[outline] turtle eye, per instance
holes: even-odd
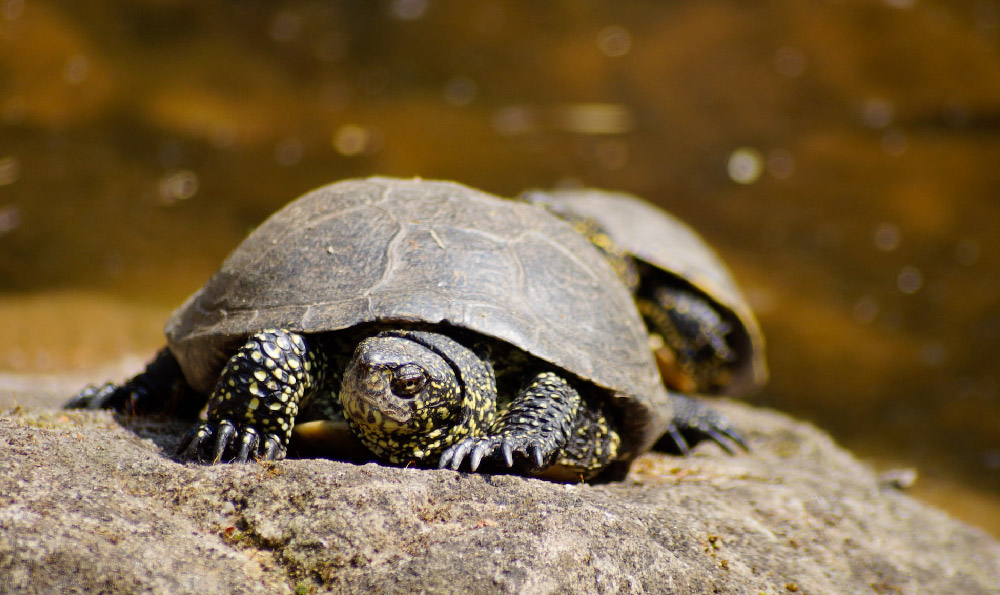
[[[427,374],[423,368],[414,364],[408,364],[398,367],[394,372],[394,377],[391,384],[391,388],[393,393],[400,397],[407,398],[412,397],[422,391],[427,381]]]

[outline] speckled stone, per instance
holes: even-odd
[[[650,454],[637,459],[626,481],[597,485],[564,485],[533,479],[310,460],[231,466],[181,465],[168,458],[185,428],[98,412],[16,410],[0,414],[0,591],[35,593],[67,592],[272,593],[308,592],[549,593],[932,593],[995,594],[1000,583],[1000,542],[880,482],[875,473],[813,427],[779,414],[724,402],[718,408],[747,431],[753,450],[750,455],[728,456],[709,443],[687,458]]]

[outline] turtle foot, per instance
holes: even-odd
[[[514,453],[520,454],[526,461],[527,471],[538,471],[548,466],[547,462],[554,454],[554,448],[539,435],[526,435],[504,436],[495,435],[491,436],[464,439],[445,450],[439,460],[439,468],[459,469],[464,460],[468,457],[470,471],[476,471],[484,458],[496,459],[501,455],[506,466],[511,469],[514,465]]]
[[[674,448],[668,450],[676,450],[685,455],[691,446],[706,439],[713,441],[730,454],[735,454],[736,447],[748,452],[749,448],[746,440],[725,416],[699,401],[683,395],[675,395],[675,410],[673,422],[668,429],[665,437],[657,446],[667,446],[663,444],[669,438]]]
[[[98,386],[92,385],[88,386],[75,395],[63,407],[67,409],[103,409],[131,415],[163,414],[186,418],[195,417],[205,404],[204,396],[198,395],[185,381],[179,365],[169,349],[162,348],[143,372],[119,384],[111,382]]]
[[[99,386],[89,385],[71,398],[62,408],[67,409],[113,410],[122,413],[134,411],[134,404],[147,396],[141,388],[127,383],[121,385],[109,382]]]
[[[262,434],[252,426],[239,427],[229,420],[224,419],[218,422],[206,422],[197,426],[185,435],[177,451],[177,457],[183,461],[194,461],[212,464],[223,462],[238,463],[245,463],[255,460],[282,460],[286,453],[286,448],[278,436],[274,434]]]

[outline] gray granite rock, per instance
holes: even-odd
[[[779,414],[732,403],[719,404],[752,439],[753,454],[730,457],[708,444],[686,458],[652,454],[638,460],[626,481],[602,485],[564,485],[524,478],[347,464],[328,460],[290,460],[272,464],[210,467],[178,464],[168,457],[182,429],[175,424],[117,418],[107,413],[13,410],[0,415],[0,592],[209,593],[379,592],[478,593],[1000,593],[1000,542],[880,483],[874,473],[811,426]]]

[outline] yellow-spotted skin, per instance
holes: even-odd
[[[467,455],[474,471],[484,457],[512,468],[516,452],[518,469],[531,473],[545,470],[557,460],[571,461],[588,477],[617,458],[620,440],[601,412],[593,413],[570,383],[552,371],[533,372],[520,368],[529,376],[523,387],[499,408],[495,373],[487,351],[479,344],[464,344],[442,333],[397,330],[384,332],[361,341],[345,373],[340,397],[348,423],[368,449],[383,459],[396,464],[418,463],[459,469]],[[571,437],[595,437],[603,446],[597,449]],[[529,359],[510,355],[501,365],[510,366]]]
[[[492,367],[472,350],[451,338],[440,334],[416,331],[386,331],[361,341],[345,371],[340,398],[348,424],[367,448],[382,459],[398,464],[436,459],[444,449],[464,437],[481,435],[493,422],[496,410],[496,385]]]
[[[570,382],[552,370],[539,369],[539,363],[520,351],[502,348],[505,386],[522,379],[523,385],[499,404],[497,382],[489,349],[482,339],[466,334],[460,340],[441,333],[403,329],[385,330],[362,337],[346,363],[336,354],[344,350],[343,342],[357,339],[352,335],[305,336],[285,330],[273,329],[254,334],[225,364],[209,402],[206,421],[191,431],[182,445],[181,458],[211,462],[283,458],[294,426],[303,413],[328,419],[343,419],[360,442],[378,459],[394,464],[459,468],[467,460],[474,471],[485,458],[491,468],[516,467],[518,471],[536,475],[556,464],[571,469],[573,477],[590,477],[618,458],[621,441],[605,413],[584,399]],[[342,373],[333,368],[344,365]]]
[[[282,330],[272,329],[255,334],[228,361],[210,398],[207,416],[210,422],[226,418],[235,422],[254,426],[263,433],[279,435],[287,443],[299,409],[299,404],[307,390],[322,383],[322,367],[317,361],[321,356],[322,350],[307,351],[305,340],[301,335]]]
[[[270,329],[255,334],[228,360],[209,399],[206,422],[195,428],[184,440],[184,458],[208,461],[230,460],[245,461],[248,457],[283,458],[303,397],[314,392],[324,382],[325,360],[323,349],[307,349],[306,340],[302,335],[281,329]],[[208,448],[213,436],[216,442]]]
[[[469,456],[471,466],[475,468],[481,458],[499,452],[505,459],[506,465],[511,466],[514,453],[520,453],[530,461],[522,464],[531,474],[542,474],[554,467],[559,467],[572,478],[585,479],[593,476],[618,458],[621,439],[601,407],[590,403],[563,377],[553,371],[543,371],[530,376],[515,398],[498,416],[490,430],[485,436],[466,439],[452,447],[442,455],[441,466],[459,467],[464,456]]]
[[[618,457],[622,444],[620,436],[604,413],[599,408],[586,408],[581,410],[567,439],[567,443],[562,449],[552,466],[569,473],[569,477],[589,477],[597,470]]]

